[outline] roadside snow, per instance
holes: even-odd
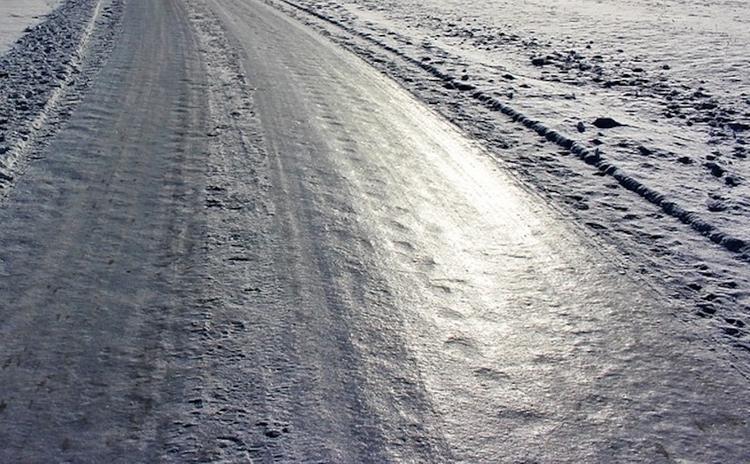
[[[34,25],[42,21],[47,14],[60,4],[60,0],[2,0],[0,3],[0,54],[7,52],[11,45],[23,35],[26,28]]]
[[[43,22],[31,27],[4,54],[0,54],[0,197],[11,191],[17,173],[22,170],[29,147],[53,134],[68,117],[96,71],[106,59],[108,50],[114,39],[118,14],[122,6],[121,0],[66,0],[48,14]]]

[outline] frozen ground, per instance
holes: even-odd
[[[675,298],[683,299],[686,312],[710,319],[719,334],[741,350],[750,350],[743,327],[750,303],[750,281],[748,243],[750,224],[750,190],[746,140],[750,121],[750,60],[746,52],[750,39],[750,14],[741,2],[608,2],[568,1],[553,2],[485,1],[473,2],[443,1],[293,0],[271,2],[325,33],[389,75],[470,134],[482,140],[512,173],[544,193],[597,235],[629,255],[643,273],[670,282]],[[596,118],[611,118],[624,125],[611,128],[597,128]]]
[[[386,43],[395,36],[345,24],[343,8],[305,10],[270,0],[68,0],[44,23],[32,29],[0,62],[0,381],[0,462],[234,462],[451,463],[750,462],[750,402],[744,321],[745,273],[742,247],[733,250],[725,233],[712,241],[642,195],[621,185],[638,180],[609,171],[583,142],[573,145],[553,122],[536,122],[500,100],[471,73],[437,58],[411,57],[409,47]],[[693,296],[706,319],[689,317]],[[547,82],[515,72],[531,86]],[[617,212],[632,215],[616,228]]]
[[[0,3],[0,54],[5,53],[12,45],[24,32],[27,28],[42,21],[46,15],[60,3],[60,0],[3,0]]]

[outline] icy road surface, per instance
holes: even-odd
[[[477,144],[364,62],[266,4],[255,0],[126,0],[111,55],[56,136],[29,155],[0,208],[0,462],[468,462],[747,462],[750,457],[748,384],[700,325],[679,321],[658,283],[635,277],[613,251],[594,242],[550,206],[509,177]]]
[[[35,24],[43,20],[44,16],[59,4],[61,0],[2,0],[0,3],[0,54],[4,53],[24,32],[26,28]]]
[[[750,228],[750,165],[747,160],[747,135],[750,130],[750,54],[750,9],[735,0],[712,0],[698,4],[685,0],[479,0],[468,3],[461,0],[267,0],[366,60],[481,143],[510,172],[588,228],[589,233],[607,241],[640,265],[639,272],[666,282],[683,315],[715,326],[715,334],[744,357],[750,349],[746,318],[750,311],[750,241],[746,235]]]

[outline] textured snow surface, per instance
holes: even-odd
[[[43,20],[45,15],[54,9],[60,2],[60,0],[2,0],[0,3],[0,54],[6,52],[15,41],[22,36],[26,28],[35,24]]]

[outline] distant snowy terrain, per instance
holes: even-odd
[[[743,351],[750,350],[744,322],[750,307],[750,247],[750,165],[747,160],[750,123],[750,13],[745,2],[726,0],[704,2],[636,0],[619,1],[561,0],[554,1],[484,0],[470,2],[455,0],[268,0],[344,45],[392,77],[487,146],[502,165],[543,194],[554,199],[593,234],[615,244],[641,272],[669,281],[688,311],[718,325],[719,333]]]
[[[14,42],[23,35],[25,29],[30,26],[38,23],[44,19],[44,16],[57,6],[61,0],[2,0],[0,3],[0,54],[5,53]]]

